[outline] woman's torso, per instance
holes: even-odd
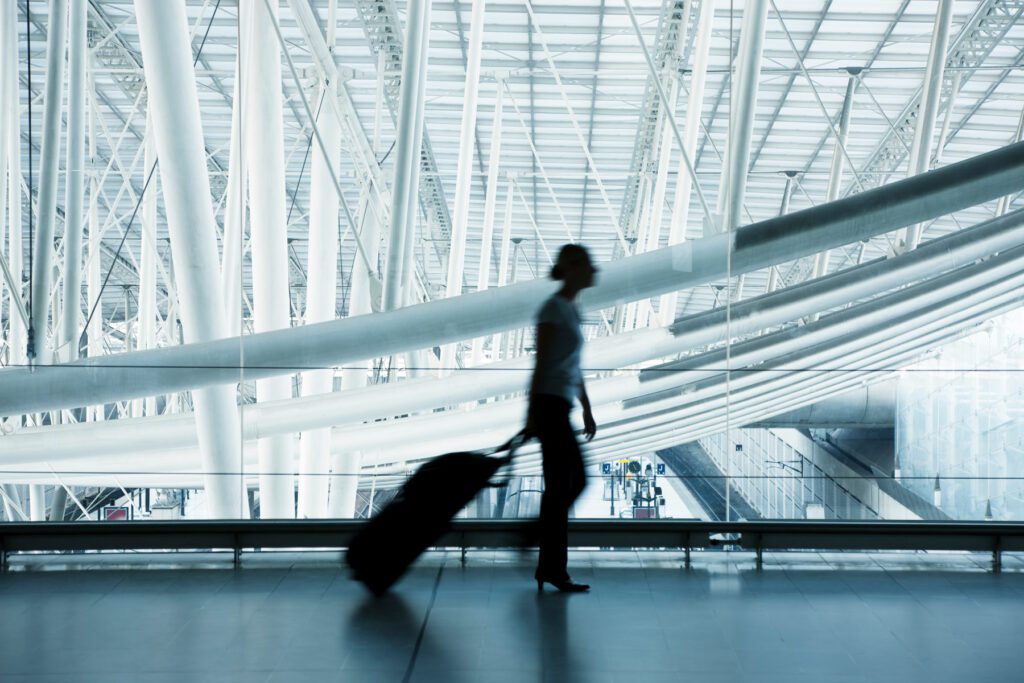
[[[571,403],[578,397],[582,380],[580,362],[583,340],[578,313],[572,301],[556,294],[547,299],[537,314],[537,325],[548,324],[551,330],[550,341],[543,358],[539,353],[535,370],[534,390],[541,394],[560,396]]]

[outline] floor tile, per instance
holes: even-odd
[[[670,554],[573,552],[573,575],[594,585],[588,595],[538,594],[530,579],[532,559],[497,552],[471,553],[465,566],[439,553],[427,557],[384,599],[375,599],[338,569],[335,561],[311,565],[253,560],[257,567],[235,571],[222,569],[15,571],[0,577],[0,681],[39,683],[53,681],[328,681],[402,681],[409,670],[413,681],[480,682],[535,681],[625,683],[691,680],[700,681],[856,683],[875,681],[1015,680],[1024,665],[1024,650],[1014,629],[1024,586],[1024,573],[986,574],[962,558],[946,557],[915,567],[913,554],[884,555],[876,560],[858,556],[778,553],[770,558],[774,567],[756,573],[742,554],[704,555],[704,565],[684,572]]]

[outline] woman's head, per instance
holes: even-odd
[[[588,251],[582,246],[575,244],[566,244],[560,250],[556,261],[551,270],[551,279],[564,281],[566,287],[577,291],[592,285],[597,269],[592,262]]]

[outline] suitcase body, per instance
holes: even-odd
[[[423,465],[404,485],[394,500],[368,522],[353,539],[346,555],[346,561],[353,571],[353,577],[364,584],[375,595],[382,595],[400,578],[420,554],[439,539],[447,529],[450,521],[483,488],[487,486],[498,469],[509,462],[511,455],[501,458],[473,452],[444,454]]]

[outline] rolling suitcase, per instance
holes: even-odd
[[[517,448],[525,442],[524,432],[520,432],[511,440],[490,452],[459,452],[442,455],[421,466],[403,486],[394,499],[356,534],[347,551],[346,560],[353,572],[353,578],[361,582],[375,595],[382,595],[400,578],[421,553],[443,535],[452,519],[480,490],[489,485],[496,471],[510,462]],[[504,457],[494,457],[506,451]]]

